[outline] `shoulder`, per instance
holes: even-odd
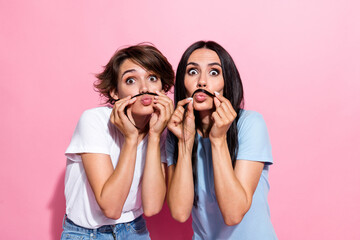
[[[87,118],[96,117],[103,118],[110,117],[110,116],[112,109],[112,108],[108,106],[104,106],[102,107],[98,107],[90,109],[85,110],[82,115],[81,117]]]
[[[86,110],[83,112],[79,120],[77,128],[78,127],[81,131],[81,129],[85,130],[96,129],[105,129],[109,127],[110,117],[110,116],[112,109],[113,108],[105,106],[103,107],[99,107]]]
[[[110,118],[110,113],[111,115],[112,108],[107,106],[102,106],[104,107],[98,107],[90,109],[84,111],[81,116],[79,121],[80,123],[93,122],[108,122]]]
[[[241,111],[237,114],[241,114],[237,123],[238,127],[240,129],[252,126],[258,126],[265,125],[265,121],[262,115],[262,114],[252,110],[239,110]]]
[[[265,162],[266,164],[270,164],[273,162],[272,158],[271,145],[269,136],[266,124],[263,117],[260,113],[253,111],[243,110],[239,119],[238,124],[238,132],[239,150],[237,155],[237,159],[257,161]]]

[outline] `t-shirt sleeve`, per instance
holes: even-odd
[[[97,153],[110,154],[109,143],[108,135],[109,136],[108,120],[103,118],[96,112],[92,110],[86,110],[82,115],[76,127],[70,143],[64,155],[69,159],[73,161],[81,161],[81,157],[78,153]]]
[[[241,116],[238,122],[238,136],[239,146],[237,156],[237,160],[247,160],[265,162],[265,164],[272,164],[273,162],[271,146],[269,136],[265,122],[261,114],[251,111],[244,112],[245,116]]]
[[[174,164],[174,160],[175,144],[176,144],[175,140],[175,136],[168,131],[166,138],[166,144],[165,142],[166,150],[166,160],[167,166]]]

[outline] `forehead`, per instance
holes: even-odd
[[[125,72],[126,71],[131,70],[135,70],[137,72],[142,73],[146,73],[147,71],[146,69],[131,59],[125,59],[121,64],[119,68],[119,72],[120,74]]]
[[[190,56],[188,60],[188,64],[190,62],[194,62],[199,64],[202,63],[217,63],[221,64],[219,57],[215,51],[209,49],[203,48],[202,48],[194,51]]]

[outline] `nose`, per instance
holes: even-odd
[[[198,88],[205,88],[207,85],[207,80],[205,74],[200,74],[197,85]]]
[[[144,93],[149,92],[149,87],[147,81],[143,80],[142,82],[141,80],[141,84],[139,90],[140,93]]]

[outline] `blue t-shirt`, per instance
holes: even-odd
[[[214,184],[214,179],[212,158],[211,145],[209,138],[203,138],[197,134],[198,142],[197,154],[198,158],[197,163],[197,188],[195,189],[198,195],[198,207],[192,209],[192,225],[194,233],[193,239],[220,239],[253,240],[264,240],[277,239],[275,232],[270,219],[270,213],[267,199],[269,188],[268,176],[269,166],[273,163],[270,142],[266,125],[261,114],[253,111],[243,110],[237,124],[238,128],[238,136],[239,146],[236,159],[241,160],[259,161],[265,163],[258,185],[253,196],[252,205],[240,223],[234,226],[227,226],[224,221],[216,199]],[[167,163],[170,167],[174,162],[173,156],[174,150],[174,144],[169,135],[166,142]]]

